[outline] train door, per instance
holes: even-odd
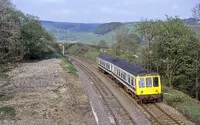
[[[132,81],[131,79],[131,84],[135,89],[135,78],[133,77],[131,77]]]

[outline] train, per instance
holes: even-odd
[[[98,64],[98,69],[107,74],[114,80],[122,86],[131,96],[135,98],[138,103],[158,102],[162,102],[163,101],[163,97],[161,89],[161,84],[160,75],[152,70],[146,69],[142,67],[132,63],[130,63],[122,59],[114,57],[105,53],[100,53],[96,58],[97,66]]]

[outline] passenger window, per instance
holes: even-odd
[[[123,77],[122,77],[126,82],[126,73],[123,72]]]
[[[154,87],[158,87],[159,85],[158,80],[159,82],[158,77],[154,77],[153,80],[153,85]]]
[[[144,80],[146,79],[142,78],[139,78],[139,88],[144,88],[145,87],[145,83]]]
[[[131,85],[134,86],[134,78],[132,78],[131,81]]]
[[[128,83],[130,83],[130,75],[128,75]]]
[[[146,78],[146,87],[152,87],[152,79],[150,78]]]

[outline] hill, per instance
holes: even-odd
[[[102,24],[95,29],[94,32],[95,34],[99,34],[103,35],[110,32],[123,25],[123,23],[117,22],[110,22],[112,23],[108,23]]]
[[[49,30],[56,29],[60,29],[71,30],[77,32],[91,32],[99,26],[101,24],[93,23],[87,24],[81,23],[77,23],[61,22],[45,21],[40,21],[43,26],[44,27]]]
[[[183,19],[184,22],[186,22],[186,24],[191,25],[195,26],[193,25],[197,25],[198,22],[199,21],[194,18],[189,18],[187,19]]]
[[[109,44],[107,45],[112,45],[112,43],[115,43],[115,32],[114,30],[119,27],[123,26],[128,29],[129,32],[133,33],[135,30],[134,25],[138,24],[135,22],[124,23],[116,22],[102,24],[98,23],[85,23],[87,24],[81,23],[77,23],[61,22],[45,21],[41,21],[42,26],[46,29],[51,33],[55,35],[58,42],[69,41],[84,43],[97,45],[100,40],[104,40]],[[197,32],[198,35],[200,35],[200,26],[198,26],[197,20],[193,18],[189,18],[187,19],[183,19],[184,23],[185,22]]]

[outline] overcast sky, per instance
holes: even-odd
[[[191,10],[200,0],[12,0],[16,7],[26,13],[31,14],[37,16],[42,20],[60,21],[65,22],[71,22],[94,23],[98,23],[118,21],[123,22],[128,22],[137,21],[143,18],[154,19],[163,19],[165,16],[165,14],[172,16],[178,15],[181,18],[188,18],[192,16]]]

